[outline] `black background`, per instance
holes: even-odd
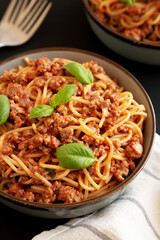
[[[0,49],[0,62],[16,54],[35,49],[50,47],[68,47],[77,48],[94,52],[102,55],[118,63],[128,70],[136,77],[146,90],[150,97],[156,114],[157,124],[157,132],[160,133],[160,113],[159,109],[160,101],[160,66],[150,66],[131,61],[120,56],[110,50],[101,43],[94,34],[91,29],[84,14],[83,4],[82,4],[81,0],[54,0],[52,8],[41,26],[34,36],[24,45],[16,47],[5,47]],[[37,234],[45,230],[48,230],[66,222],[68,220],[52,220],[36,218],[22,214],[10,209],[0,203],[0,240],[7,240],[13,239],[20,240],[29,240]],[[9,0],[0,0],[0,17],[2,17],[9,2]]]

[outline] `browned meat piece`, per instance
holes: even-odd
[[[24,90],[20,84],[14,84],[12,83],[8,85],[8,93],[9,91],[8,96],[9,98],[14,100],[15,102],[19,103],[20,108],[21,107],[25,107],[26,109],[29,105],[30,101],[28,93]]]
[[[11,145],[8,143],[4,145],[3,146],[3,147],[1,151],[3,155],[11,155],[13,153],[13,149]]]
[[[0,78],[0,82],[3,81],[8,81],[10,83],[18,83],[22,85],[23,85],[30,81],[26,75],[26,73],[25,75],[22,71],[21,73],[17,75],[15,71],[15,73],[13,72],[4,71],[4,73]]]
[[[58,113],[54,113],[53,112],[52,117],[54,121],[54,126],[57,127],[63,127],[61,128],[65,127],[69,126],[69,125],[74,123],[75,121],[74,117],[70,116],[71,115],[62,116]]]
[[[68,84],[66,80],[63,76],[53,76],[50,81],[48,86],[55,92],[58,92],[60,89]]]
[[[34,194],[30,191],[25,191],[22,186],[21,187],[19,183],[16,183],[12,184],[10,188],[8,189],[10,190],[6,190],[4,191],[18,198],[20,198],[24,200],[30,201],[34,201]]]
[[[119,164],[115,164],[112,168],[111,166],[111,171],[118,182],[122,182],[125,178],[126,177],[128,176],[129,172],[129,165],[127,161],[123,161]]]
[[[83,198],[82,192],[81,194],[79,191],[72,187],[68,186],[63,186],[63,185],[59,188],[59,192],[57,198],[57,199],[66,203],[78,202],[82,200]]]
[[[83,86],[78,80],[74,80],[73,83],[77,85],[74,95],[74,96],[78,96],[82,95],[83,91]]]
[[[127,37],[131,38],[137,41],[140,41],[143,35],[143,31],[141,29],[137,28],[132,28],[134,29],[127,29],[124,31],[124,35]]]
[[[64,128],[63,127],[60,131],[61,141],[65,143],[72,143],[72,139],[74,132],[72,128],[68,127]]]
[[[56,200],[56,195],[51,187],[47,187],[45,191],[42,192],[42,203],[46,203],[46,204],[50,203],[54,203]]]
[[[52,64],[52,68],[51,71],[54,76],[59,75],[60,75],[60,72],[63,76],[64,75],[63,72],[65,72],[64,69],[61,68],[66,64],[66,61],[63,59],[58,59]]]
[[[89,145],[93,145],[97,146],[103,143],[103,141],[99,139],[96,139],[86,134],[84,134],[84,136],[82,138],[83,141]]]
[[[59,105],[57,108],[57,110],[60,114],[64,116],[68,114],[68,108],[67,107],[63,105]]]
[[[142,156],[143,148],[141,144],[137,142],[131,142],[125,149],[126,156],[130,158],[140,158]]]
[[[41,88],[43,88],[46,82],[44,79],[40,79],[38,78],[34,80],[34,86]]]
[[[90,61],[90,62],[85,63],[84,66],[91,71],[93,75],[99,73],[104,73],[105,75],[104,69],[100,66],[97,64],[97,62]]]

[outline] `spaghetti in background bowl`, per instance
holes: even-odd
[[[106,206],[111,203],[119,197],[125,190],[129,185],[130,182],[137,176],[144,166],[150,154],[153,142],[155,131],[155,120],[154,111],[150,100],[147,94],[139,82],[128,72],[122,67],[106,58],[103,57],[96,54],[80,50],[74,49],[52,48],[54,49],[43,49],[25,53],[17,56],[2,63],[0,67],[0,75],[2,75],[4,70],[8,70],[16,68],[20,65],[25,66],[24,58],[35,59],[40,58],[45,56],[51,60],[54,58],[59,58],[68,59],[81,63],[92,61],[97,62],[99,66],[103,67],[105,71],[112,79],[116,78],[119,86],[123,86],[125,91],[128,91],[132,93],[135,100],[139,103],[144,105],[147,113],[147,118],[144,125],[144,141],[143,145],[144,149],[142,157],[138,163],[135,170],[122,182],[107,190],[106,192],[90,198],[79,202],[65,203],[50,203],[50,204],[35,202],[31,202],[24,200],[18,198],[7,193],[3,191],[0,191],[0,201],[10,207],[27,214],[47,218],[69,218],[76,217],[87,214]]]
[[[105,45],[112,50],[122,56],[132,60],[146,64],[155,65],[160,65],[160,41],[158,40],[156,41],[147,39],[146,37],[144,41],[141,37],[143,32],[147,35],[147,30],[149,33],[151,27],[146,27],[144,23],[144,30],[136,28],[136,18],[135,19],[135,29],[132,31],[130,31],[131,27],[124,22],[124,25],[127,25],[126,31],[122,32],[123,26],[121,29],[119,23],[120,21],[119,17],[117,12],[121,12],[119,15],[124,14],[124,18],[128,19],[127,13],[121,13],[124,11],[120,11],[120,4],[123,5],[126,10],[125,6],[130,5],[123,2],[119,2],[119,0],[115,1],[107,1],[111,3],[118,3],[118,10],[112,13],[114,19],[114,16],[117,16],[117,23],[119,24],[116,29],[116,24],[113,18],[113,26],[115,23],[115,26],[111,27],[106,23],[109,16],[109,14],[107,19],[107,14],[102,13],[97,10],[97,14],[91,6],[90,3],[97,4],[102,0],[82,0],[85,10],[86,15],[89,23],[93,31],[100,40]],[[145,15],[149,14],[148,19],[152,13],[152,8],[151,11],[147,10]],[[159,12],[155,12],[157,18],[157,21],[159,21]],[[158,28],[159,26],[157,23],[157,27],[158,35],[160,36]],[[136,37],[137,33],[139,31],[139,37]],[[106,0],[103,5],[108,4]],[[160,6],[159,6],[157,11],[159,11]],[[143,17],[141,21],[143,23]],[[154,39],[154,36],[150,37]],[[133,35],[135,35],[134,38],[133,40]],[[157,1],[156,3],[160,5]],[[133,14],[131,11],[131,16]],[[132,10],[132,7],[129,8]],[[138,4],[138,0],[137,2],[136,4]],[[135,18],[135,11],[134,13]],[[145,4],[147,3],[142,3]],[[119,30],[118,28],[119,25]]]

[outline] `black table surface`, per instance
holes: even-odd
[[[0,62],[16,54],[36,49],[51,47],[71,47],[91,51],[102,55],[118,63],[128,70],[136,77],[146,90],[152,101],[156,116],[157,126],[157,132],[160,133],[160,113],[159,109],[160,101],[160,66],[150,66],[131,61],[120,56],[113,52],[102,44],[93,33],[88,23],[84,13],[83,5],[81,0],[54,0],[52,8],[41,26],[32,38],[24,45],[16,47],[5,47],[0,49]],[[28,240],[44,230],[48,230],[53,228],[60,224],[64,224],[67,220],[53,220],[37,218],[19,213],[1,204],[0,205],[0,240],[7,240],[13,239],[20,240]],[[10,0],[0,0],[0,16],[1,18]]]

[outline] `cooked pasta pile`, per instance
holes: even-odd
[[[62,67],[71,61],[64,59],[54,59],[52,61],[45,57],[37,59],[25,59],[28,66],[19,66],[18,68],[7,71],[0,77],[0,94],[6,95],[9,99],[10,103],[10,111],[8,120],[0,127],[0,190],[19,198],[29,201],[33,201],[41,203],[53,203],[59,202],[70,203],[85,200],[105,193],[120,182],[124,181],[127,176],[133,172],[137,164],[143,153],[143,133],[142,135],[143,123],[147,116],[144,106],[135,101],[131,92],[124,91],[123,87],[119,87],[116,79],[112,79],[105,73],[104,69],[95,62],[91,61],[82,64],[93,74],[94,80],[92,84],[84,85]],[[79,169],[66,169],[61,166],[56,156],[56,149],[65,144],[78,143],[85,145],[91,149],[96,159],[90,167]],[[50,116],[30,119],[29,116],[34,107],[44,104],[48,105],[50,99],[54,99],[56,93],[61,89],[68,84],[76,84],[76,89],[74,94],[66,104],[59,105]]]
[[[114,30],[136,41],[154,42],[160,44],[160,0],[138,0],[134,2],[133,7],[128,3],[124,2],[120,0],[89,0],[90,3],[98,18],[109,27]]]

